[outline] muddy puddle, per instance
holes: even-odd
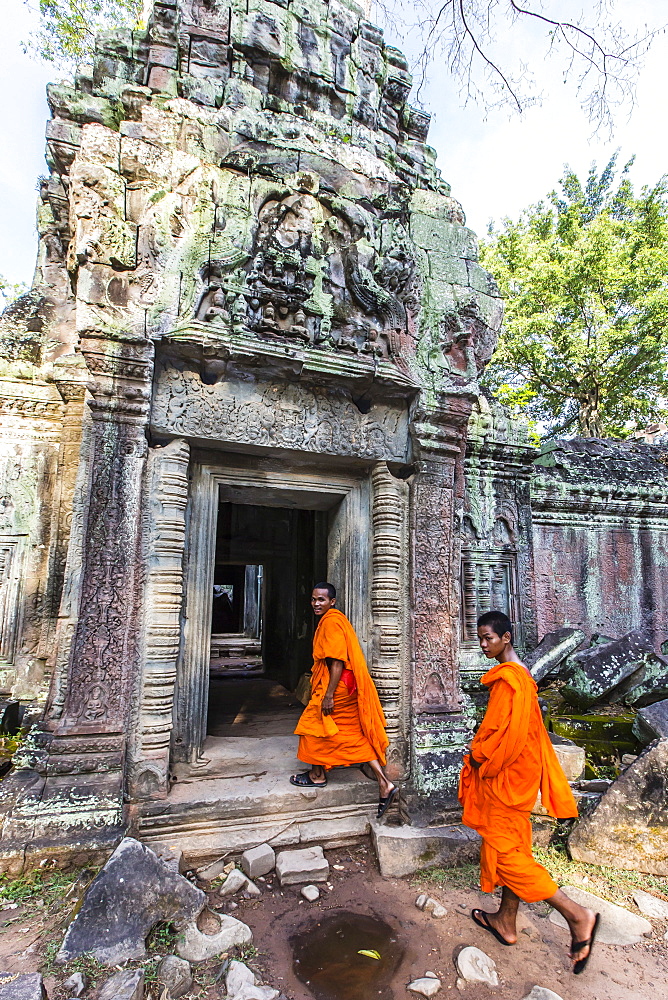
[[[403,957],[404,951],[393,928],[377,917],[345,911],[337,911],[303,929],[290,939],[295,973],[316,1000],[369,1000],[380,995],[387,998],[390,985]],[[359,954],[364,951],[370,954]]]

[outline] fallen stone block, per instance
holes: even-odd
[[[550,740],[558,760],[565,774],[568,781],[577,781],[584,772],[586,761],[585,749],[571,740],[553,733],[549,733]]]
[[[197,870],[197,876],[205,881],[212,881],[220,876],[224,871],[228,864],[225,857],[223,857]]]
[[[558,669],[562,662],[584,642],[585,634],[581,629],[565,627],[546,634],[534,650],[525,655],[524,662],[537,684],[546,679],[558,675]]]
[[[613,642],[589,648],[571,656],[565,664],[567,682],[559,691],[565,700],[581,710],[585,710],[597,703],[606,703],[618,700],[637,682],[641,680],[644,657],[654,652],[651,641],[643,632],[636,630]]]
[[[653,652],[646,655],[643,660],[639,678],[634,678],[634,682],[622,699],[623,703],[636,708],[644,707],[668,698],[668,658]]]
[[[85,991],[87,984],[87,979],[80,971],[73,974],[61,984],[61,989],[66,993],[68,997],[78,997]]]
[[[177,1000],[191,989],[193,979],[189,962],[184,959],[174,955],[169,955],[162,958],[157,967],[156,974],[158,983],[167,991],[171,1000]]]
[[[642,913],[648,917],[661,920],[668,920],[668,901],[663,900],[643,891],[639,890],[633,894],[634,901]]]
[[[0,1000],[46,1000],[47,995],[43,985],[42,977],[40,973],[25,974],[0,972]]]
[[[150,845],[151,849],[163,863],[167,869],[177,874],[181,874],[183,867],[183,853],[180,848],[163,843],[157,842]]]
[[[268,874],[274,869],[276,862],[276,857],[274,849],[268,844],[262,844],[243,853],[241,857],[241,868],[249,878],[254,879]]]
[[[668,739],[662,739],[646,748],[609,788],[589,815],[582,817],[569,836],[569,849],[574,859],[591,863],[659,875],[668,875],[668,826],[666,822],[666,811],[668,800]]]
[[[144,994],[144,970],[127,970],[118,972],[107,981],[98,994],[98,1000],[143,1000]]]
[[[217,932],[210,934],[201,931],[194,920],[183,931],[177,940],[176,950],[179,956],[189,962],[196,963],[202,962],[215,957],[235,947],[248,944],[252,941],[252,931],[246,924],[230,916],[217,914],[219,925]]]
[[[658,738],[668,738],[668,699],[639,709],[633,724],[633,733],[641,743],[646,744],[651,742]]]
[[[458,825],[439,827],[390,827],[374,822],[372,826],[372,837],[382,876],[404,876],[424,868],[439,866],[456,867],[464,863],[478,861],[481,839],[476,832],[466,827]]]
[[[407,989],[412,992],[427,997],[431,997],[437,994],[441,988],[441,982],[438,978],[424,977],[415,980],[408,984]]]
[[[145,938],[158,922],[173,923],[177,930],[196,918],[206,900],[205,894],[180,875],[170,870],[151,849],[131,838],[125,838],[89,887],[80,910],[68,928],[56,959],[57,963],[64,963],[89,952],[102,964],[114,966],[133,959],[143,959],[146,955]]]
[[[315,902],[320,896],[320,890],[314,885],[306,885],[300,890],[302,895],[307,901],[311,902]]]
[[[531,991],[523,1000],[563,1000],[560,996],[551,990],[547,988],[539,986],[534,986]]]
[[[500,983],[496,971],[496,963],[480,949],[470,946],[462,949],[457,955],[456,962],[458,973],[466,982],[481,982],[493,987]]]
[[[218,891],[221,896],[231,895],[245,888],[248,883],[248,879],[239,869],[235,868],[229,873]]]
[[[226,977],[226,986],[227,996],[232,1000],[276,1000],[279,996],[279,991],[270,987],[258,985],[254,973],[244,963],[237,961],[232,961]]]
[[[642,942],[643,936],[652,933],[652,925],[648,920],[576,886],[561,886],[564,893],[576,903],[600,913],[600,921],[597,933],[597,941],[606,944],[629,946]],[[549,917],[550,921],[560,927],[569,928],[566,919],[553,909]]]
[[[276,860],[276,870],[281,886],[304,883],[326,881],[329,875],[329,864],[324,855],[322,847],[318,846],[299,850],[285,851],[279,853]]]

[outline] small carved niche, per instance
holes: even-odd
[[[487,538],[480,538],[470,518],[465,516],[462,523],[462,554],[460,584],[461,588],[461,641],[464,648],[477,647],[478,643],[476,623],[479,616],[489,610],[500,610],[509,617],[517,633],[514,639],[521,646],[521,611],[517,573],[517,554],[514,533],[507,519],[502,517],[497,518]]]

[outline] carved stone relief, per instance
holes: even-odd
[[[180,646],[185,534],[185,515],[188,496],[189,447],[185,441],[178,440],[150,452],[146,492],[149,515],[145,557],[148,565],[144,594],[144,617],[141,682],[139,691],[140,707],[130,753],[129,791],[134,798],[160,798],[167,795],[172,713],[178,654]]]
[[[401,772],[407,763],[407,740],[410,691],[408,673],[410,654],[407,639],[408,613],[408,577],[407,573],[408,549],[408,485],[391,475],[385,463],[380,463],[374,467],[372,475],[372,525],[373,529],[371,607],[373,627],[372,671],[387,721],[387,731],[390,742],[387,761]]]
[[[156,432],[177,436],[241,443],[252,446],[279,448],[362,458],[405,461],[408,447],[408,417],[404,407],[378,404],[368,413],[362,413],[343,390],[277,382],[222,380],[213,385],[204,384],[196,371],[166,366],[159,372],[152,413],[152,424]]]

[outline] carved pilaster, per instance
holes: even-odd
[[[82,859],[114,844],[123,830],[123,772],[131,697],[138,669],[137,642],[142,568],[140,555],[141,495],[147,448],[146,436],[152,368],[152,349],[146,342],[133,340],[109,341],[90,336],[82,339],[81,350],[94,381],[90,383],[92,426],[90,488],[87,507],[82,511],[81,582],[63,600],[77,598],[78,608],[71,608],[74,621],[64,690],[59,692],[48,720],[50,730],[39,737],[40,750],[15,777],[19,786],[24,774],[36,775],[27,795],[20,791],[2,830],[7,852],[27,849],[35,855],[66,852]]]
[[[418,458],[417,471],[411,480],[411,591],[413,670],[412,725],[412,785],[418,797],[412,811],[420,814],[427,802],[431,817],[454,804],[462,750],[470,730],[460,689],[457,657],[459,628],[458,545],[455,517],[456,492],[461,478],[466,421],[470,412],[470,400],[461,397],[453,399],[449,408],[413,425],[414,446]]]
[[[371,604],[373,625],[372,671],[386,717],[389,740],[388,762],[398,778],[403,775],[407,761],[408,682],[407,669],[409,654],[406,642],[407,604],[407,535],[408,485],[391,475],[385,463],[377,463],[372,474],[372,521],[373,531]]]
[[[180,641],[181,612],[183,595],[183,566],[185,539],[185,517],[188,494],[189,445],[181,439],[150,452],[146,494],[150,512],[150,520],[146,541],[148,567],[144,600],[144,622],[140,711],[132,747],[128,781],[130,795],[136,798],[166,797],[168,790],[168,773],[175,683]]]

